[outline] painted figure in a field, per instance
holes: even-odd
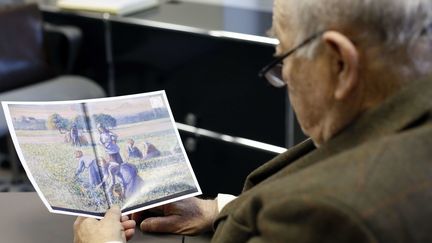
[[[137,170],[136,166],[130,163],[123,163],[120,167],[120,173],[119,173],[121,178],[124,191],[124,197],[126,198],[130,198],[134,194],[140,190],[144,186],[144,182],[138,174],[138,170]]]
[[[135,141],[132,139],[127,139],[127,142],[128,158],[143,158],[143,155],[141,151],[134,145]]]
[[[70,136],[71,140],[73,146],[81,146],[80,140],[79,133],[78,129],[75,123],[74,122],[71,126],[70,132]]]
[[[148,142],[144,142],[143,147],[144,158],[147,159],[148,159],[160,156],[161,154],[161,153],[153,144]]]
[[[121,202],[125,199],[124,190],[124,189],[122,185],[118,183],[114,185],[112,189],[113,200],[112,201],[113,204],[118,204],[116,203]]]
[[[127,197],[131,197],[134,193],[139,191],[143,186],[144,182],[138,174],[138,171],[135,165],[126,162],[121,164],[115,162],[111,162],[107,161],[103,158],[98,158],[98,163],[100,167],[103,177],[101,182],[97,187],[105,186],[105,190],[110,193],[109,194],[113,201],[119,200],[121,201]]]
[[[117,138],[118,136],[107,129],[103,124],[99,123],[98,122],[97,127],[97,128],[100,134],[99,140],[100,142],[103,146],[105,150],[105,151],[110,158],[110,161],[113,161],[119,163],[117,164],[121,164],[123,163],[123,159],[121,158],[119,145],[118,147],[117,142]]]
[[[118,187],[122,188],[123,187],[121,178],[119,172],[120,174],[120,165],[116,162],[106,161],[103,157],[99,157],[98,160],[99,167],[102,174],[102,178],[101,183],[97,186],[100,187],[104,187],[105,191],[109,193],[111,198],[117,198],[121,200],[124,198],[120,195],[123,193],[115,193],[115,188],[119,188]]]
[[[88,182],[89,186],[94,187],[101,183],[101,178],[99,172],[98,166],[95,158],[90,156],[84,156],[82,151],[80,150],[76,150],[75,153],[75,157],[78,161],[78,165],[75,174],[75,178],[78,178],[87,168],[88,172]]]

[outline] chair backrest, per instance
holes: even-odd
[[[0,92],[5,91],[37,82],[50,78],[52,74],[47,64],[44,53],[43,26],[41,14],[36,4],[27,4],[25,5],[12,5],[0,6]]]

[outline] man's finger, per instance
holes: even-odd
[[[135,233],[135,229],[133,228],[131,229],[129,229],[125,230],[125,236],[127,241],[128,241],[132,238]]]
[[[178,231],[178,228],[180,224],[180,222],[178,222],[179,217],[176,215],[171,215],[169,216],[148,218],[142,221],[140,225],[141,230],[145,232],[150,232],[169,233],[174,233]]]
[[[119,207],[118,206],[114,206],[108,210],[105,215],[104,219],[111,220],[115,220],[120,221],[121,215],[121,211]]]
[[[135,228],[136,224],[137,223],[133,220],[127,220],[129,221],[124,221],[121,223],[124,229],[126,230],[131,228]]]
[[[163,211],[160,210],[162,209],[151,209],[147,210],[134,213],[131,215],[131,219],[132,219],[138,222],[139,223],[145,219],[146,218],[152,217],[159,216],[163,215]]]
[[[121,222],[128,221],[129,220],[129,216],[125,215],[124,215],[122,216],[121,217]]]

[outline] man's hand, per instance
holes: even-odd
[[[104,243],[110,241],[116,241],[125,242],[133,236],[135,229],[136,224],[134,220],[129,220],[128,216],[121,216],[121,210],[117,207],[113,207],[107,211],[104,218],[99,221],[93,218],[78,217],[74,224],[74,243]]]
[[[160,216],[155,216],[149,217],[143,220],[140,225],[141,230],[145,232],[176,233],[177,234],[194,235],[206,232],[212,230],[212,224],[218,214],[217,203],[215,200],[204,200],[196,198],[190,198],[184,200],[165,205],[152,209],[151,212],[160,214]],[[132,215],[132,218],[138,222],[142,221],[143,216],[148,212],[144,211],[145,212],[136,213]]]

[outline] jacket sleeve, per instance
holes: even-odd
[[[79,176],[84,170],[85,166],[83,161],[82,158],[79,162],[79,164],[77,168],[75,173],[75,177]]]
[[[311,200],[304,198],[300,200],[281,200],[264,207],[257,213],[256,228],[255,232],[251,235],[247,242],[252,243],[279,242],[312,243],[343,243],[347,242],[354,243],[378,242],[370,231],[359,218],[355,213],[345,208],[341,205],[330,204],[323,201]]]
[[[266,243],[270,242],[297,243],[373,243],[378,242],[375,238],[372,233],[365,225],[354,213],[340,205],[331,204],[321,201],[305,199],[293,200],[286,200],[279,198],[272,198],[273,202],[264,202],[257,200],[247,205],[242,205],[241,209],[235,211],[235,212],[224,217],[218,225],[212,242],[237,243],[245,242],[252,243]]]

